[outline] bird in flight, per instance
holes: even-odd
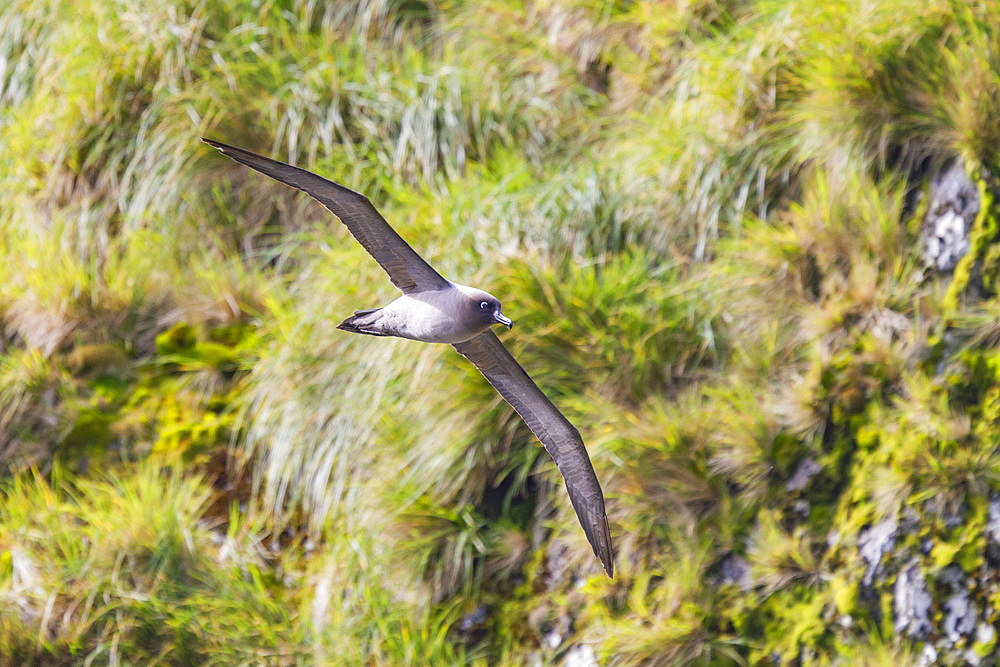
[[[338,217],[362,246],[373,256],[403,295],[382,308],[360,310],[336,327],[344,331],[379,336],[393,336],[432,343],[447,343],[472,362],[521,417],[545,447],[565,480],[568,494],[588,540],[609,578],[613,576],[613,552],[603,493],[580,434],[531,379],[490,328],[498,323],[510,329],[513,322],[502,313],[498,299],[482,290],[450,282],[420,257],[394,230],[365,196],[309,171],[210,139],[201,139],[226,156],[287,185],[306,192]]]

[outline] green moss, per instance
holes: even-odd
[[[161,355],[168,355],[191,350],[197,345],[199,337],[195,328],[187,323],[181,322],[176,324],[168,330],[158,335],[156,339],[157,352]]]
[[[762,643],[752,648],[749,655],[752,661],[771,661],[778,657],[783,661],[796,659],[807,646],[809,650],[828,650],[832,637],[826,622],[824,610],[830,600],[800,584],[762,601],[757,609],[750,614],[753,619],[748,629],[757,626],[750,636],[759,637]]]
[[[79,454],[101,452],[111,443],[111,425],[114,418],[98,405],[80,406],[74,410],[75,414],[72,418],[72,426],[69,431],[62,439],[61,445],[70,450],[71,455],[79,456]]]
[[[993,209],[994,198],[992,189],[985,178],[979,177],[976,181],[980,202],[980,209],[969,232],[970,249],[959,261],[954,270],[952,280],[943,299],[944,307],[952,313],[958,309],[960,300],[974,272],[982,276],[983,284],[992,294],[997,292],[992,288],[1000,278],[1000,267],[996,266],[997,251],[994,242],[1000,235],[1000,224]]]
[[[156,337],[157,353],[156,363],[162,364],[175,372],[188,372],[209,369],[231,374],[243,369],[253,357],[257,343],[257,331],[255,327],[235,325],[205,330],[185,323],[179,323]]]
[[[192,410],[193,406],[180,404],[175,401],[168,401],[159,407],[157,414],[156,440],[153,444],[153,451],[159,453],[181,453],[186,460],[196,459],[201,462],[207,462],[206,456],[214,450],[225,447],[230,441],[233,419],[232,415],[221,416],[209,411]]]

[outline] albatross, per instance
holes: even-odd
[[[357,311],[336,327],[345,331],[376,336],[394,336],[425,342],[450,344],[476,366],[495,389],[512,406],[550,454],[565,481],[568,494],[593,551],[609,577],[613,577],[613,552],[603,493],[580,434],[531,379],[490,328],[496,323],[512,329],[512,320],[502,314],[500,300],[483,290],[454,283],[441,276],[396,233],[367,197],[309,171],[204,137],[203,141],[234,160],[313,197],[336,216],[384,270],[402,295],[384,307]]]

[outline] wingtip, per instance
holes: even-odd
[[[218,150],[223,151],[226,145],[221,142],[205,137],[200,138],[201,141]]]
[[[609,579],[614,579],[614,558],[610,530],[606,513],[604,519],[604,532],[606,543],[602,546],[601,553],[596,554],[601,562],[603,568]]]
[[[599,515],[589,517],[588,523],[581,522],[584,527],[584,531],[591,545],[594,554],[600,562],[609,579],[614,579],[614,556],[610,528],[606,514],[602,509]]]
[[[613,557],[609,554],[595,554],[600,561],[603,569],[609,579],[614,580],[614,566]]]

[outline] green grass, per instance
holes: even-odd
[[[839,0],[726,2],[412,2],[14,0],[0,7],[0,524],[0,664],[559,664],[583,643],[605,664],[903,664],[915,661],[927,643],[894,630],[896,574],[915,565],[929,583],[934,648],[945,662],[991,653],[996,642],[972,633],[953,645],[940,627],[957,567],[981,624],[996,625],[995,562],[988,503],[1000,490],[995,174],[1000,164],[1000,15],[992,3]],[[517,326],[501,335],[528,371],[581,431],[604,487],[617,554],[615,580],[603,576],[576,521],[559,473],[522,422],[472,367],[448,347],[346,335],[333,327],[353,310],[382,305],[396,294],[381,271],[324,208],[216,154],[197,140],[206,135],[300,164],[366,193],[406,239],[446,276],[496,293]],[[932,275],[922,263],[919,231],[934,170],[958,157],[986,203],[974,226],[971,252],[951,276]],[[888,521],[901,527],[872,582],[859,548],[871,526]],[[733,563],[744,563],[750,584],[731,578]]]
[[[262,572],[263,561],[251,527],[231,522],[228,535],[214,533],[199,524],[212,491],[202,480],[146,462],[138,468],[98,479],[69,482],[55,469],[50,483],[37,476],[24,476],[8,481],[3,492],[3,544],[7,555],[2,597],[5,610],[2,632],[8,658],[15,662],[95,660],[112,663],[122,659],[182,663],[196,655],[215,663],[293,654],[294,638],[278,628],[291,622],[289,610],[271,597],[282,588]],[[236,634],[245,640],[236,646],[227,640]]]

